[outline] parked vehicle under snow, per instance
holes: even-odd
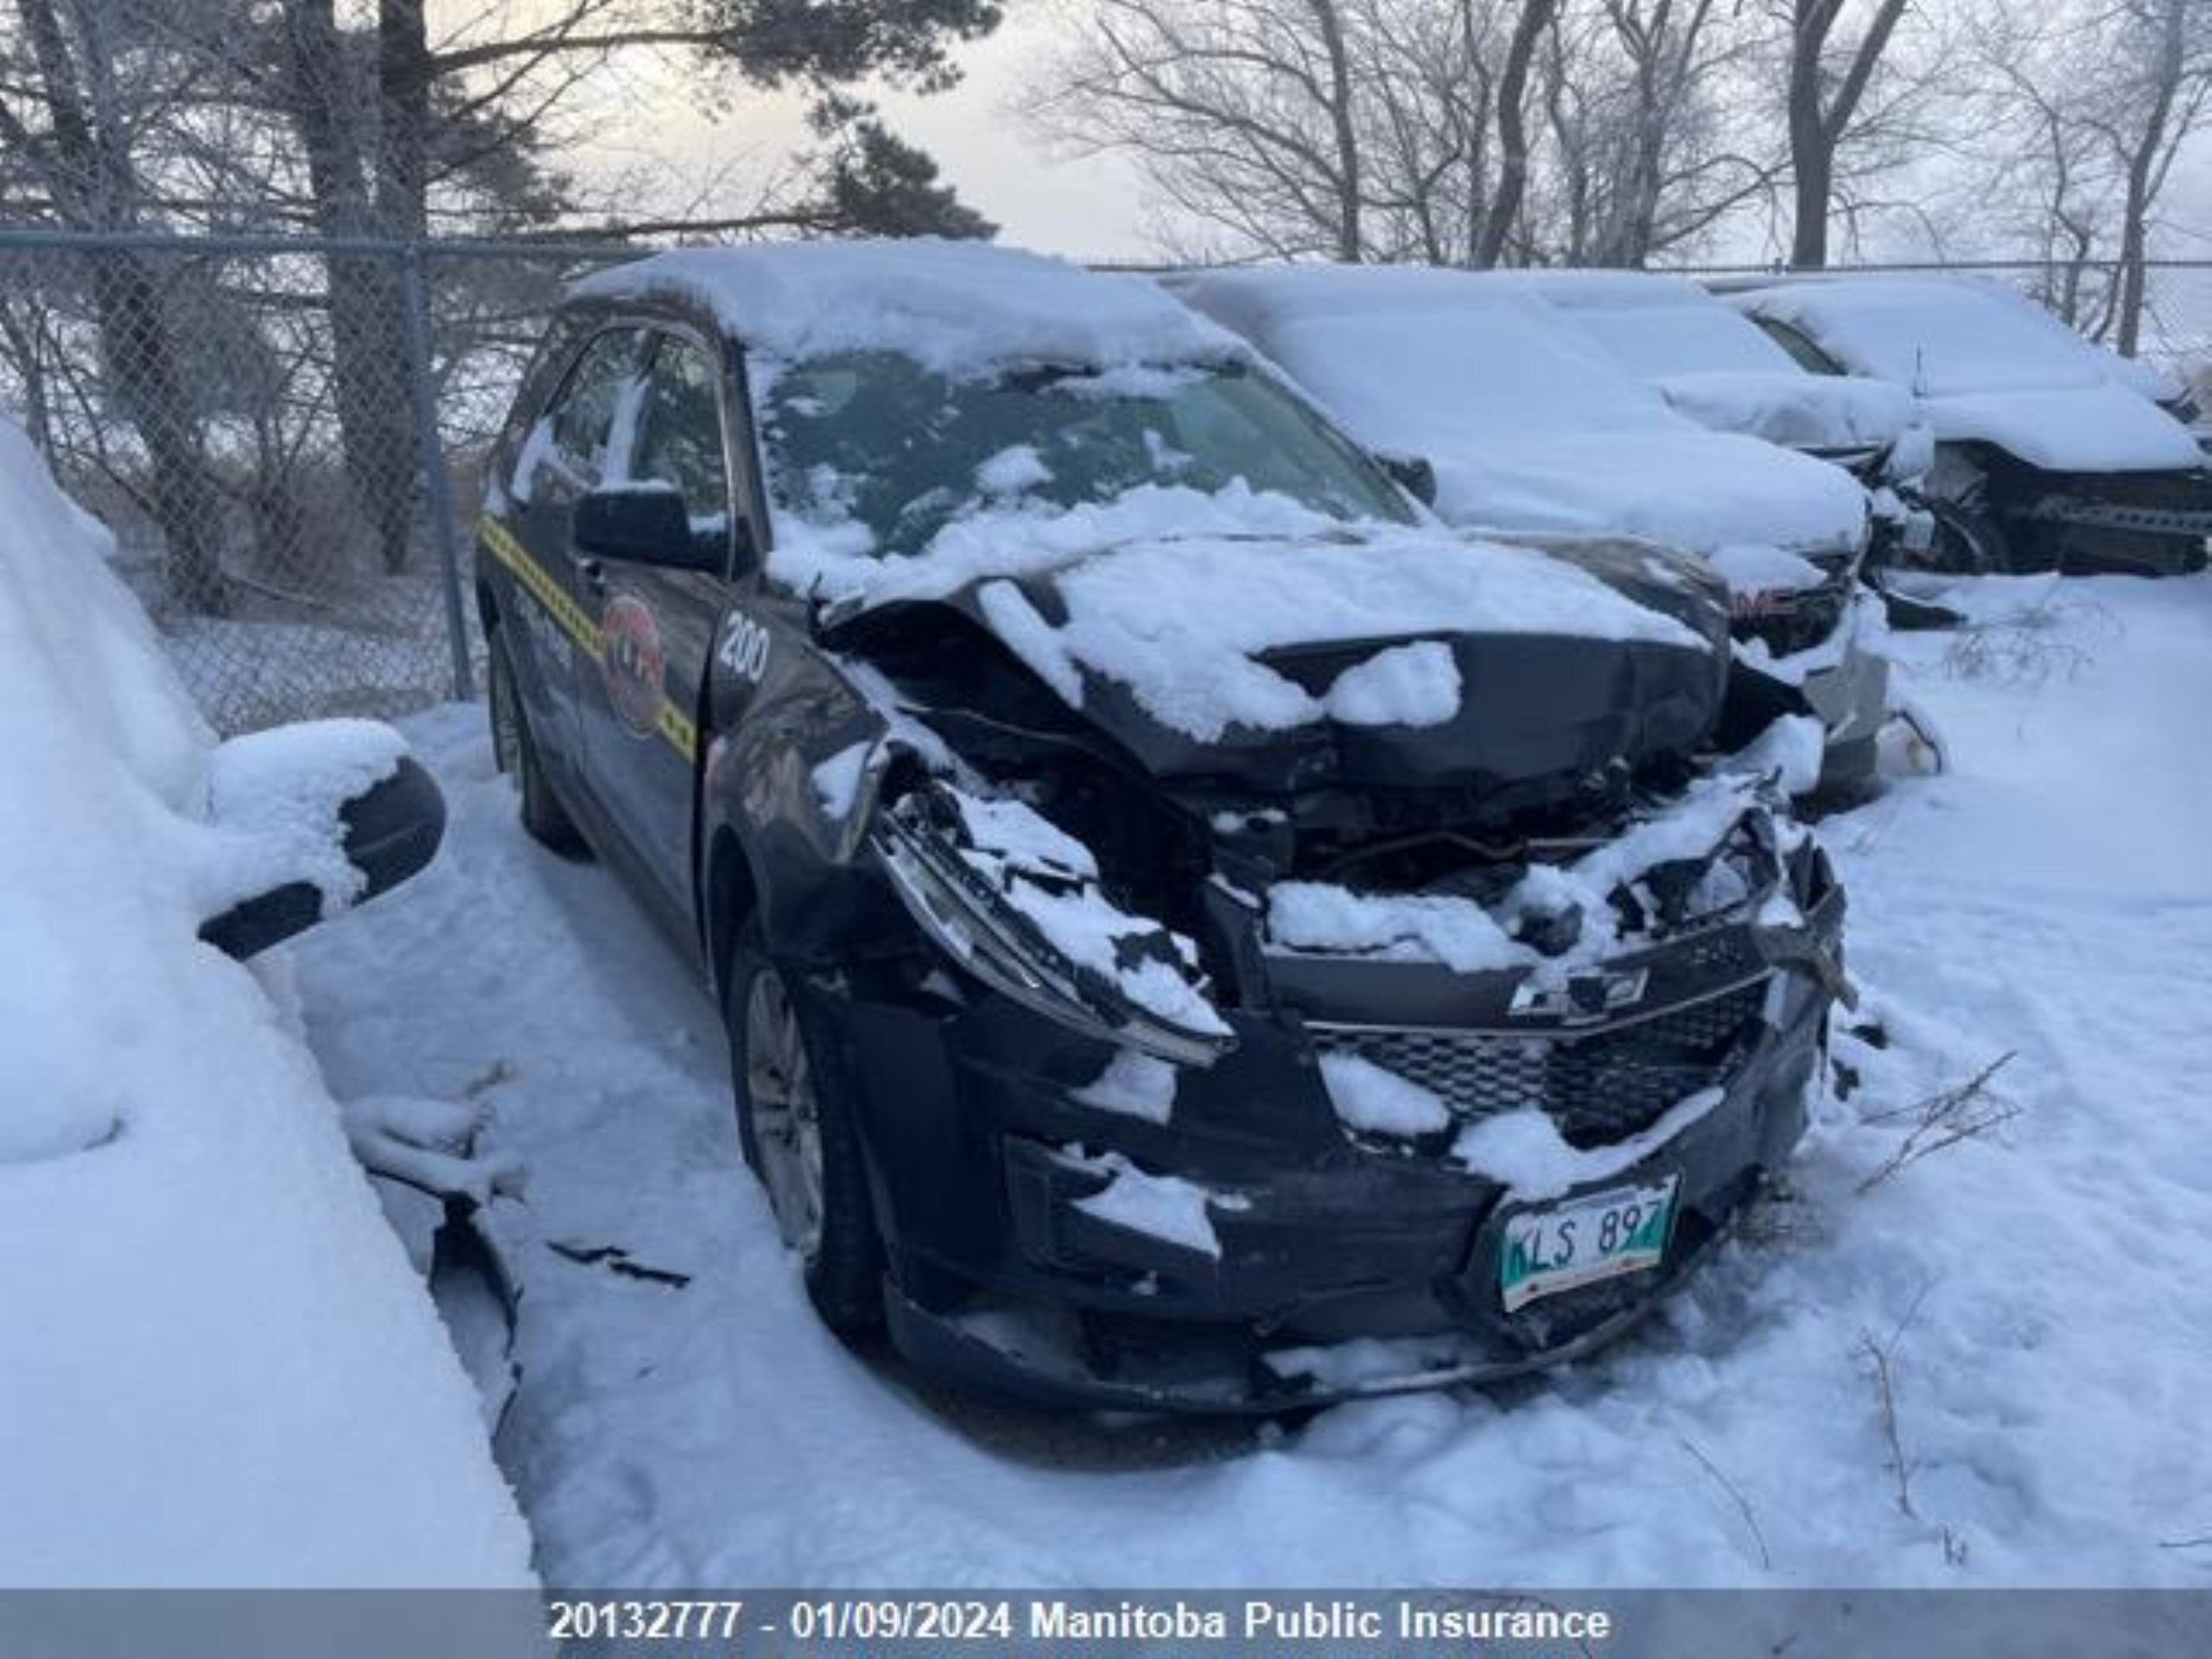
[[[1728,657],[1726,592],[1699,564],[1637,543],[1519,545],[1441,530],[1249,348],[1146,283],[989,248],[922,244],[771,247],[663,257],[588,279],[562,312],[508,424],[479,559],[498,745],[537,834],[582,840],[621,866],[721,998],[731,1037],[739,1135],[824,1319],[843,1329],[884,1319],[910,1356],[983,1383],[1066,1402],[1202,1409],[1259,1408],[1526,1371],[1622,1330],[1705,1255],[1796,1142],[1839,969],[1842,893],[1765,777],[1708,770]],[[1416,914],[1475,950],[1427,950]]]
[[[2081,338],[2015,290],[1981,278],[1882,274],[1760,278],[1727,285],[1726,296],[1816,372],[1875,377],[1910,392],[1936,442],[1935,461],[1920,487],[1940,526],[1930,561],[1952,569],[2172,574],[2203,569],[2212,537],[2212,471],[2190,427],[2185,389],[2147,365],[2128,362]]]
[[[1378,454],[1421,457],[1434,469],[1434,507],[1449,523],[1510,534],[1632,537],[1703,557],[1732,590],[1739,669],[1729,716],[1729,735],[1745,740],[1780,714],[1813,712],[1827,727],[1831,783],[1871,776],[1887,702],[1880,608],[1857,584],[1872,533],[1868,492],[1845,467],[1742,433],[1711,429],[1617,359],[1614,351],[1548,298],[1535,278],[1409,268],[1288,267],[1185,272],[1167,280],[1173,291],[1257,345]],[[1792,418],[1888,434],[1894,407],[1874,398],[1797,401]]]

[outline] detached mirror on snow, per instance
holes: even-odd
[[[232,740],[215,752],[210,778],[209,825],[222,839],[223,894],[240,893],[200,927],[200,938],[242,960],[405,881],[429,864],[442,842],[446,816],[442,791],[394,731],[377,722],[340,720],[293,725]]]

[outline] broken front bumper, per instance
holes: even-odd
[[[1800,1139],[1834,982],[1843,895],[1827,889],[1787,933],[1741,920],[1614,959],[1605,971],[1637,979],[1641,998],[1588,1023],[1529,1023],[1512,1012],[1522,972],[1458,974],[1429,963],[1270,959],[1268,1009],[1227,1010],[1238,1046],[1207,1070],[1177,1070],[1165,1119],[1100,1104],[1116,1052],[988,994],[947,1013],[842,995],[826,1001],[845,1038],[893,1272],[888,1302],[893,1338],[914,1361],[988,1389],[1056,1403],[1154,1410],[1274,1410],[1357,1395],[1505,1378],[1587,1353],[1645,1313],[1709,1252]],[[1548,1202],[1672,1175],[1680,1178],[1674,1234],[1657,1267],[1504,1310],[1498,1289],[1500,1249],[1515,1195],[1452,1160],[1447,1142],[1465,1122],[1539,1097],[1571,1141],[1590,1147],[1626,1138],[1705,1086],[1719,1102],[1631,1166]],[[1454,1108],[1452,1132],[1409,1141],[1353,1130],[1340,1120],[1320,1077],[1323,1056],[1349,1051],[1426,1081]],[[1126,1172],[1170,1186],[1205,1217],[1198,1230],[1136,1224],[1098,1197]]]

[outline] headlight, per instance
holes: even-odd
[[[1235,1046],[1236,1039],[1201,991],[1190,943],[1156,924],[1125,914],[1105,899],[1084,850],[1019,802],[978,802],[947,788],[916,792],[879,816],[872,840],[879,861],[906,908],[933,944],[986,984],[1047,1017],[1090,1036],[1185,1065],[1208,1065]]]

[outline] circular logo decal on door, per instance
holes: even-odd
[[[607,603],[601,623],[604,679],[609,700],[618,717],[632,732],[650,736],[657,728],[663,701],[664,658],[656,621],[648,607],[632,596],[620,595]]]

